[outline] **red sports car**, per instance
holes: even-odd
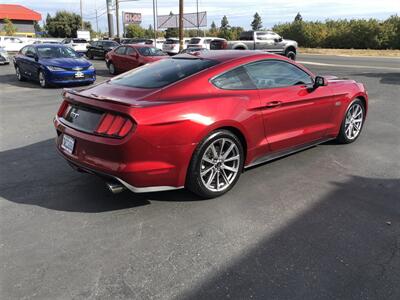
[[[332,139],[345,143],[352,143],[360,135],[367,112],[368,96],[363,84],[350,80],[316,76],[302,66],[281,56],[254,51],[211,51],[180,55],[135,69],[98,85],[78,91],[65,90],[64,100],[54,120],[57,133],[57,148],[64,158],[77,169],[104,177],[110,189],[116,193],[126,188],[134,192],[145,192],[187,188],[200,196],[209,198],[221,195],[233,187],[244,169]]]
[[[140,66],[163,59],[169,58],[170,57],[159,49],[151,46],[139,44],[125,44],[127,45],[122,45],[108,52],[105,56],[106,64],[110,74],[116,75],[114,74],[125,72]]]

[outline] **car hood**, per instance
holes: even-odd
[[[285,43],[296,44],[297,46],[297,42],[293,40],[288,39],[284,39],[281,41]]]
[[[52,58],[50,59],[40,59],[40,61],[43,65],[48,66],[54,66],[64,68],[68,68],[79,67],[86,68],[90,66],[92,64],[83,58]]]

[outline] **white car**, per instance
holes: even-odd
[[[72,48],[77,52],[82,53],[86,53],[87,51],[87,46],[89,46],[90,45],[86,39],[78,38],[67,38],[63,40],[62,40],[61,44],[63,44]]]
[[[167,38],[165,42],[163,43],[162,48],[163,51],[169,54],[178,54],[180,50],[179,47],[179,39],[177,38]],[[184,44],[183,49],[186,49],[188,44],[190,40],[189,38],[184,38]]]
[[[191,38],[187,47],[190,48],[204,48],[210,50],[210,45],[211,41],[216,40],[225,40],[221,38],[211,37],[193,37],[195,38]]]
[[[11,52],[18,52],[20,49],[28,44],[21,39],[17,37],[7,36],[0,36],[0,47],[3,47],[6,51]]]
[[[0,47],[0,64],[9,64],[10,62],[9,56],[6,50],[4,49],[6,48]]]

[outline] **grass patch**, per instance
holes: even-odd
[[[299,48],[299,53],[310,54],[316,54],[335,55],[358,56],[368,56],[389,57],[400,57],[400,50],[383,50],[361,49],[335,49],[313,48]]]

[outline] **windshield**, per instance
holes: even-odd
[[[165,42],[165,44],[179,44],[179,40],[173,39],[167,39]]]
[[[133,70],[111,80],[111,83],[126,86],[138,88],[158,88],[166,86],[203,70],[218,64],[218,61],[201,59],[192,59],[174,58],[159,61]]]
[[[68,47],[38,47],[37,50],[39,58],[78,58],[79,56],[74,50]]]
[[[164,52],[157,48],[153,47],[142,47],[144,48],[139,48],[137,49],[142,56],[165,56],[166,54]]]
[[[86,43],[88,42],[84,39],[73,39],[73,43]]]
[[[199,38],[192,38],[189,43],[190,44],[199,44],[201,41],[201,39]]]
[[[109,47],[115,47],[119,45],[118,43],[111,41],[104,41],[106,42],[102,42],[104,46]]]

